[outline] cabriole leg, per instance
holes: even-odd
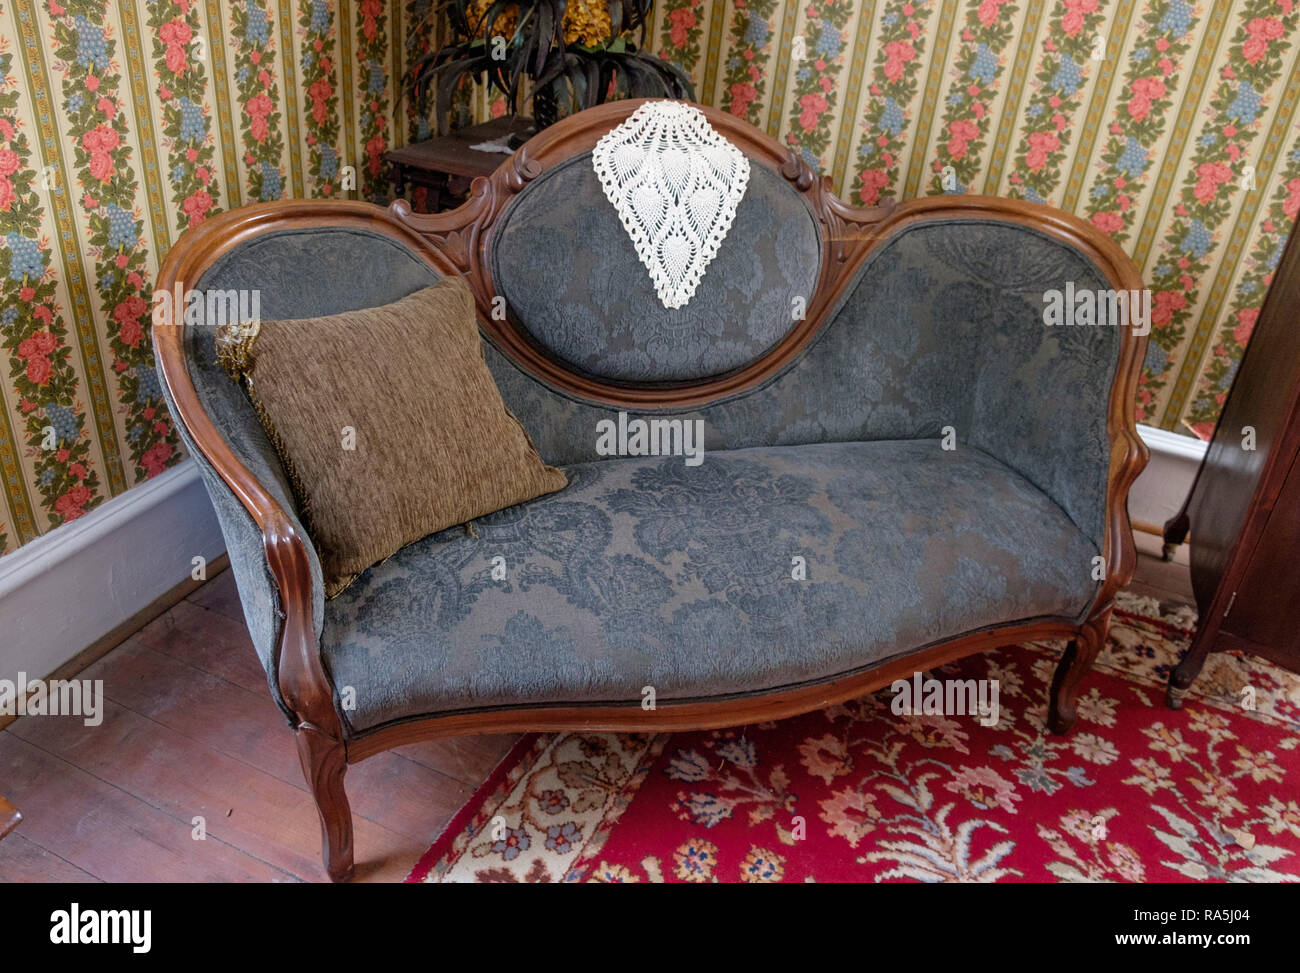
[[[1108,629],[1110,612],[1108,611],[1085,623],[1078,636],[1069,642],[1056,670],[1050,692],[1048,727],[1053,733],[1062,734],[1069,732],[1077,717],[1077,695],[1083,678],[1092,666],[1105,639]]]
[[[354,873],[353,834],[351,811],[344,787],[344,777],[347,769],[346,750],[343,743],[326,735],[310,724],[301,724],[296,732],[300,760],[306,780],[316,803],[322,831],[322,855],[325,868],[331,880],[337,882],[349,881]]]

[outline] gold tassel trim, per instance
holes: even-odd
[[[218,327],[215,339],[216,362],[233,380],[238,381],[252,371],[254,363],[253,353],[253,345],[260,332],[260,321],[247,321],[239,323],[226,323]]]

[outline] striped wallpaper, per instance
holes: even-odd
[[[857,202],[961,189],[1046,200],[1093,220],[1133,254],[1155,294],[1155,330],[1139,404],[1142,421],[1203,435],[1210,430],[1300,202],[1300,144],[1294,39],[1300,14],[1291,0],[1237,0],[1196,6],[1181,0],[922,0],[849,3],[842,0],[659,0],[651,30],[653,47],[691,72],[701,100],[741,115],[792,145]],[[152,282],[160,257],[186,228],[232,206],[290,196],[384,197],[390,192],[379,156],[428,132],[396,99],[395,81],[406,61],[431,43],[427,0],[0,0],[0,553],[7,552],[180,461],[182,451],[153,374],[149,328]],[[499,100],[479,95],[470,107],[478,117],[504,110]]]
[[[1109,233],[1135,259],[1154,295],[1153,332],[1138,402],[1139,421],[1208,439],[1300,204],[1300,80],[1295,43],[1300,14],[1295,0],[1241,0],[1195,4],[1180,0],[889,0],[874,3],[839,0],[660,0],[654,22],[655,48],[693,74],[699,100],[742,116],[795,148],[856,203],[960,190],[1044,201],[1081,215]]]
[[[289,196],[385,197],[389,190],[379,161],[383,151],[416,135],[418,126],[395,108],[394,83],[404,59],[427,45],[427,31],[414,31],[432,0],[0,0],[0,458],[0,553],[7,552],[177,463],[183,454],[160,396],[150,345],[151,284],[162,256],[185,229],[226,208]],[[355,191],[343,189],[348,175],[355,176]]]

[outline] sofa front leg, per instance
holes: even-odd
[[[1050,691],[1048,725],[1052,733],[1065,734],[1071,729],[1077,717],[1077,696],[1082,679],[1092,666],[1107,635],[1110,613],[1106,611],[1085,623],[1077,637],[1069,642],[1056,670]]]
[[[346,749],[342,741],[332,738],[311,724],[302,723],[296,731],[299,755],[304,774],[315,801],[321,825],[323,862],[330,879],[335,882],[349,881],[354,875],[353,830],[350,807],[344,788],[344,778],[347,768]]]

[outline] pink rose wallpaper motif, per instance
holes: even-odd
[[[5,386],[0,396],[0,553],[6,553],[179,463],[185,457],[153,368],[151,284],[159,262],[181,233],[234,206],[289,197],[341,195],[345,166],[357,174],[351,196],[384,199],[389,192],[381,154],[393,145],[394,79],[409,37],[405,15],[419,5],[383,0],[344,5],[337,0],[75,0],[0,0],[0,340]],[[51,147],[43,167],[37,139]]]
[[[1153,315],[1152,350],[1148,355],[1139,402],[1138,421],[1151,421],[1150,403],[1182,370],[1183,360],[1202,343],[1200,337],[1188,342],[1189,328],[1197,326],[1196,309],[1224,238],[1232,231],[1231,215],[1246,182],[1241,164],[1264,128],[1263,120],[1268,106],[1262,94],[1286,79],[1291,62],[1284,37],[1293,36],[1300,19],[1300,12],[1291,1],[1251,0],[1245,4],[1228,46],[1228,58],[1209,82],[1212,93],[1203,123],[1195,127],[1195,147],[1179,191],[1175,194],[1174,219],[1165,227],[1145,275],[1164,314]]]
[[[951,169],[953,176],[949,181],[952,190],[963,193],[979,173],[981,151],[993,120],[989,107],[999,91],[999,84],[1006,67],[1006,57],[1015,37],[1013,18],[1020,8],[1006,0],[984,0],[978,4],[968,6],[948,85],[943,96],[942,136],[929,167],[932,173],[929,188],[932,192],[951,191],[944,178],[945,170]]]
[[[235,99],[247,121],[242,130],[242,146],[247,174],[244,193],[247,202],[271,201],[289,195],[285,182],[285,167],[282,163],[285,151],[283,116],[280,107],[282,97],[277,49],[278,13],[254,2],[232,9],[229,28],[234,55]]]
[[[778,5],[777,0],[736,0],[737,13],[730,25],[731,50],[725,64],[723,96],[719,106],[752,124],[759,124],[759,112],[766,86],[765,70],[771,59],[774,45],[772,16]]]
[[[761,125],[830,177],[837,191],[858,204],[943,192],[990,193],[1051,203],[1080,215],[1114,237],[1135,258],[1154,293],[1155,330],[1138,403],[1139,421],[1203,438],[1209,435],[1267,287],[1265,280],[1295,219],[1280,201],[1291,198],[1300,135],[1295,110],[1297,17],[1294,0],[1250,0],[1215,5],[1176,0],[1064,0],[1034,5],[1005,0],[852,4],[845,8],[814,2],[738,3],[726,8],[673,1],[657,13],[660,53],[693,71],[698,86],[709,78],[709,53],[716,45],[722,66],[712,87],[697,96]],[[857,87],[843,69],[858,43],[866,45]]]
[[[858,204],[944,192],[987,193],[1049,202],[1094,223],[1133,256],[1153,294],[1153,333],[1137,405],[1139,421],[1202,438],[1211,433],[1300,206],[1300,157],[1295,0],[1051,0],[1033,5],[1022,0],[658,0],[648,28],[649,48],[692,74],[700,100],[756,124],[827,176],[838,194]],[[151,285],[159,261],[183,231],[235,206],[302,195],[386,200],[391,192],[383,152],[429,134],[396,92],[403,66],[438,41],[429,0],[181,0],[0,0],[0,258],[7,260],[0,334],[6,384],[0,402],[0,553],[14,548],[181,461],[183,453],[152,369]],[[501,114],[501,99],[466,90],[457,103],[478,120]],[[48,353],[27,342],[40,332],[58,343]],[[32,151],[38,141],[53,147],[50,159]],[[51,426],[61,447],[44,449]]]

